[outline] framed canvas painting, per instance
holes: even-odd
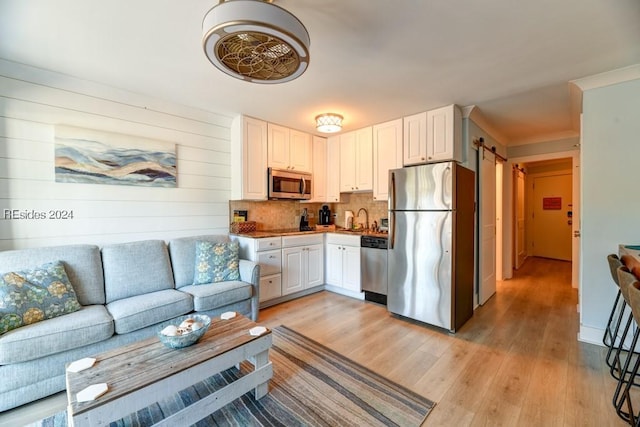
[[[175,144],[127,135],[66,126],[55,126],[55,182],[131,185],[159,187],[177,187],[176,152]]]

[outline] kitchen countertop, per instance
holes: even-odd
[[[297,229],[287,229],[267,230],[257,231],[246,233],[230,233],[231,235],[248,237],[253,238],[264,238],[297,235],[332,233],[360,236],[370,236],[388,238],[388,233],[375,232],[366,230],[359,231],[361,230],[352,231],[342,228],[337,228],[334,230],[322,230],[322,229],[307,231],[301,231]]]

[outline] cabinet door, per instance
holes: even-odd
[[[297,171],[312,172],[312,139],[310,134],[294,130],[290,130],[289,143],[289,169]]]
[[[312,158],[313,168],[313,174],[312,185],[313,185],[311,202],[328,202],[327,195],[327,139],[321,137],[313,136],[312,142],[313,154]]]
[[[427,112],[420,113],[403,118],[403,165],[406,166],[425,163],[427,159]]]
[[[340,192],[351,192],[355,191],[356,185],[356,173],[355,169],[356,153],[356,136],[355,132],[350,132],[341,135],[339,143],[340,149]]]
[[[350,291],[359,292],[361,291],[361,285],[360,280],[361,276],[360,267],[361,263],[360,258],[360,247],[343,246],[343,272],[342,287]]]
[[[298,247],[293,248],[286,248],[282,249],[282,295],[285,295],[300,291],[304,289],[303,274],[303,253],[302,248]]]
[[[327,187],[326,202],[340,202],[340,171],[338,166],[340,165],[340,136],[334,136],[327,139],[327,148],[326,179]]]
[[[326,272],[326,284],[337,286],[342,286],[342,270],[343,254],[342,245],[334,244],[326,244],[327,251]]]
[[[307,261],[306,265],[307,269],[307,278],[305,286],[307,288],[318,286],[324,284],[324,265],[323,246],[319,244],[317,245],[312,245],[306,248]]]
[[[284,127],[269,123],[268,126],[268,166],[273,168],[282,169],[289,169],[289,128]]]
[[[240,116],[232,122],[231,149],[231,199],[236,200],[267,200],[267,178],[266,169],[268,164],[267,133],[267,122]]]
[[[355,191],[371,191],[373,188],[373,155],[372,132],[372,127],[368,127],[356,131],[355,167],[356,174],[355,179]]]
[[[438,109],[427,112],[427,157],[428,161],[441,161],[450,160],[461,161],[462,150],[461,149],[461,113],[457,106],[453,105],[449,105]]]
[[[388,180],[389,170],[402,167],[402,118],[374,126],[374,175],[373,196],[374,200],[380,201],[384,201],[388,199]]]

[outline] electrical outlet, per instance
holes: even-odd
[[[295,215],[294,220],[294,224],[299,224],[300,222],[300,217],[299,215]]]

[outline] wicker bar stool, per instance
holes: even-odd
[[[621,380],[626,377],[631,378],[623,386],[616,405],[616,412],[624,419],[628,421],[631,425],[640,426],[640,415],[635,412],[633,408],[634,407],[631,396],[631,387],[633,384],[632,378],[636,376],[640,367],[640,357],[632,357],[630,352],[624,366],[619,385],[624,381]],[[640,325],[640,282],[634,279],[629,286],[627,291],[629,299],[629,303],[636,325]],[[632,341],[631,348],[635,349],[640,335],[640,331],[637,327]]]
[[[640,284],[634,274],[630,273],[626,267],[622,266],[617,269],[619,283],[619,287],[622,295],[627,305],[631,308],[632,314],[628,319],[626,323],[620,339],[620,344],[614,353],[614,367],[618,370],[619,376],[618,383],[615,390],[612,401],[618,415],[625,420],[631,422],[634,417],[629,396],[629,391],[632,385],[637,385],[635,375],[637,373],[636,362],[632,365],[632,360],[637,361],[638,357],[633,357],[635,353],[636,347],[640,333],[640,329],[635,324],[632,340],[628,349],[624,350],[624,343],[630,330],[635,322],[634,317],[640,318],[640,306],[636,306],[636,313],[631,303],[630,294],[632,289],[640,288]],[[627,410],[623,409],[623,404],[627,402]],[[622,358],[624,353],[624,362]]]
[[[618,289],[603,337],[603,343],[608,349],[605,360],[610,369],[610,373],[615,379],[619,379],[619,366],[614,363],[615,360],[614,355],[621,345],[621,341],[618,334],[626,314],[627,318],[631,315],[625,300],[622,296],[620,288],[617,270],[623,265],[618,256],[614,254],[609,254],[607,259],[613,281]]]

